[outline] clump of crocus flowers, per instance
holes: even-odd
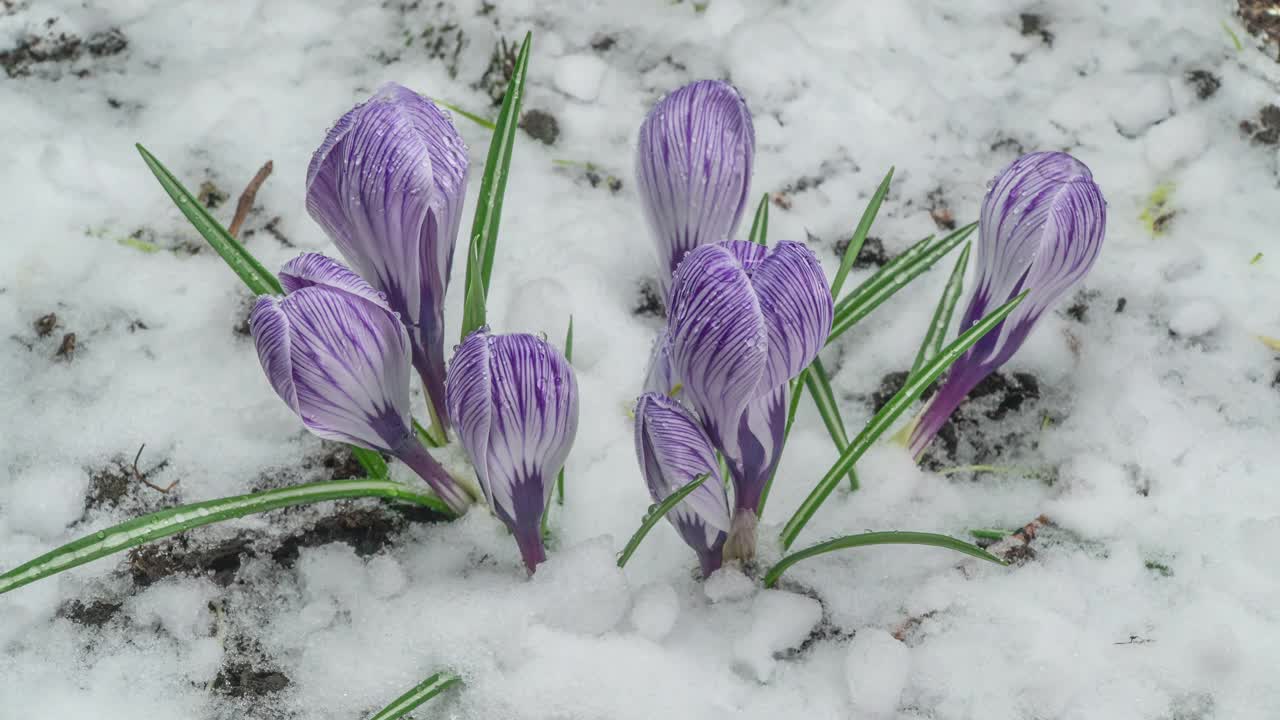
[[[485,501],[514,535],[529,572],[545,559],[540,527],[555,478],[566,459],[577,429],[577,387],[572,369],[561,353],[543,339],[528,334],[496,335],[482,327],[468,336],[445,368],[443,307],[466,186],[467,150],[450,119],[428,99],[392,83],[340,118],[313,157],[307,175],[307,208],[356,272],[323,255],[305,254],[288,263],[279,275],[286,297],[260,297],[251,318],[251,328],[264,370],[276,391],[314,434],[394,456],[416,472],[455,513],[465,513],[474,495],[434,459],[413,428],[410,412],[410,366],[421,378],[437,442],[454,426],[476,472]]]
[[[709,477],[666,516],[697,555],[705,575],[727,560],[752,558],[761,496],[776,471],[784,442],[791,382],[816,358],[832,327],[833,300],[817,258],[804,244],[783,241],[772,248],[733,239],[745,209],[754,149],[754,133],[745,101],[733,87],[720,81],[699,81],[676,90],[655,105],[640,128],[636,165],[638,186],[650,233],[656,244],[668,315],[651,357],[645,387],[635,409],[635,444],[639,463],[655,503],[703,475]],[[1040,316],[1089,270],[1099,251],[1105,228],[1105,203],[1086,166],[1066,153],[1033,153],[1019,159],[997,177],[985,198],[980,223],[978,280],[960,325],[961,333],[997,307],[1027,290],[1026,298],[1009,318],[960,357],[914,427],[910,448],[918,455],[972,388],[1014,354]],[[716,454],[722,455],[732,481],[733,501],[729,503]]]

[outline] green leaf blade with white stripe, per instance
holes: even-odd
[[[950,549],[969,556],[985,560],[1002,566],[1007,564],[1003,560],[974,545],[948,536],[932,533],[896,531],[883,531],[846,536],[820,543],[787,556],[782,559],[767,572],[763,580],[764,587],[773,587],[784,572],[796,563],[809,558],[838,550],[876,545],[899,544],[929,546]]]
[[[673,508],[696,489],[711,476],[707,474],[699,476],[671,494],[660,503],[653,506],[643,519],[640,527],[628,542],[618,557],[617,565],[620,569],[624,567],[653,527]]]
[[[832,298],[838,298],[848,274],[866,239],[882,203],[888,192],[895,168],[891,167],[870,199],[842,257],[841,264],[832,285]]]
[[[753,219],[753,223],[750,231],[749,240],[754,243],[762,245],[767,245],[767,232],[769,216],[769,196],[766,192],[762,197],[758,205]]]
[[[801,531],[834,489],[839,481],[856,462],[911,404],[915,402],[927,387],[975,343],[1000,324],[1026,296],[1025,292],[995,309],[963,333],[936,356],[925,364],[916,375],[909,377],[904,385],[871,419],[806,498],[783,529],[781,537],[784,548],[790,548]]]
[[[283,288],[275,275],[271,273],[230,234],[177,179],[172,173],[141,144],[136,144],[137,148],[149,168],[178,208],[192,225],[255,295],[274,294],[283,295]]]
[[[947,282],[909,374],[915,374],[930,359],[940,352],[952,319],[953,313],[963,289],[963,282],[972,246],[966,243],[957,261]]]
[[[854,289],[851,293],[836,304],[833,325],[827,341],[831,343],[934,264],[968,237],[977,227],[977,223],[972,223],[938,240],[927,238],[917,243],[882,267],[877,273]]]
[[[838,453],[843,453],[849,443],[847,433],[825,368],[818,357],[802,374],[804,385],[811,396]],[[851,491],[859,490],[859,483],[855,468],[851,467],[848,473]],[[801,392],[799,388],[795,392]]]
[[[179,506],[143,516],[80,538],[0,575],[0,594],[129,548],[202,526],[289,506],[333,500],[372,497],[408,502],[426,507],[447,517],[454,515],[439,498],[403,484],[378,478],[310,483]]]
[[[446,672],[433,674],[421,683],[398,698],[374,715],[368,720],[397,720],[446,690],[461,683],[461,679],[456,675]]]

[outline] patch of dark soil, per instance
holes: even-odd
[[[74,359],[77,348],[77,338],[76,333],[72,332],[64,334],[59,346],[54,355],[54,359],[66,362],[70,362]]]
[[[862,269],[874,267],[881,267],[887,263],[890,258],[881,239],[877,237],[867,237],[852,265],[853,269]],[[845,237],[835,243],[833,249],[834,255],[839,259],[843,259],[845,253],[848,249],[851,238]],[[810,236],[811,242],[818,239]]]
[[[533,109],[524,113],[520,121],[519,125],[529,136],[542,142],[547,145],[555,144],[560,132],[557,119],[551,113],[537,109]]]
[[[153,509],[158,506],[176,504],[176,497],[170,498],[148,483],[169,466],[167,458],[144,470],[138,466],[136,460],[130,461],[122,455],[116,455],[103,467],[90,471],[90,478],[85,500],[85,512],[101,508],[116,508],[128,500],[135,500]],[[134,457],[141,458],[141,451]]]
[[[977,385],[944,425],[924,454],[921,465],[934,471],[958,465],[979,464],[993,464],[1026,447],[1035,447],[1035,434],[1042,420],[1040,383],[1033,374],[1022,372],[1006,373],[997,371]],[[902,371],[885,374],[877,389],[867,397],[873,409],[879,411],[904,384],[908,373]],[[936,384],[925,391],[922,398],[927,400],[936,390]]]
[[[467,39],[462,29],[456,23],[447,23],[437,26],[429,26],[418,36],[417,41],[425,51],[428,58],[439,61],[443,63],[451,79],[456,78],[458,74],[460,54],[467,44]],[[410,36],[406,41],[406,45],[414,45],[414,39]]]
[[[148,586],[162,579],[175,575],[208,576],[218,585],[226,588],[234,581],[244,559],[256,555],[249,538],[245,537],[229,539],[210,546],[198,546],[188,538],[185,533],[169,539],[136,547],[128,553],[129,571],[136,586]]]
[[[1213,96],[1219,89],[1221,85],[1221,79],[1208,70],[1195,69],[1187,72],[1184,77],[1186,81],[1195,91],[1197,97],[1201,100],[1206,100]]]
[[[591,40],[590,47],[597,52],[604,53],[613,48],[616,44],[616,40],[613,36],[604,34],[598,34]]]
[[[302,548],[315,547],[341,541],[351,546],[358,557],[374,555],[385,547],[412,522],[439,522],[444,517],[426,508],[406,506],[391,508],[349,508],[319,519],[311,528],[283,539],[271,553],[271,558],[284,567],[292,567],[296,561]]]
[[[1000,153],[1007,154],[1012,157],[1019,157],[1025,154],[1025,147],[1021,142],[1013,138],[1003,137],[992,142],[989,148],[993,153]]]
[[[633,315],[644,317],[662,318],[665,312],[656,280],[646,278],[640,285],[637,300],[632,310]]]
[[[1256,119],[1242,121],[1239,126],[1242,133],[1254,144],[1274,146],[1280,143],[1280,106],[1270,104],[1261,109]]]
[[[1127,298],[1123,297],[1118,298],[1115,309],[1115,313],[1118,314],[1123,313],[1127,305]]]
[[[198,201],[208,209],[212,210],[219,207],[229,199],[229,195],[209,179],[201,183],[197,195]]]
[[[1036,13],[1022,13],[1019,15],[1020,27],[1020,33],[1024,36],[1031,37],[1038,36],[1045,45],[1052,47],[1054,39],[1054,35],[1046,29],[1047,24],[1044,16]]]
[[[121,603],[98,599],[86,604],[78,599],[72,599],[62,604],[57,611],[57,617],[66,619],[77,624],[92,627],[101,627],[113,619],[122,607]]]
[[[210,685],[210,689],[231,697],[261,697],[282,691],[291,684],[290,678],[282,672],[275,661],[266,654],[257,640],[243,636],[235,636],[226,643],[226,660]]]
[[[1237,0],[1237,12],[1246,28],[1247,32],[1266,44],[1275,44],[1280,43],[1280,13],[1274,0]]]
[[[85,39],[71,33],[54,31],[58,19],[54,18],[45,23],[46,33],[42,35],[28,34],[20,37],[15,47],[0,51],[0,65],[10,78],[25,77],[40,69],[52,79],[57,79],[62,74],[63,66],[73,63],[87,54],[95,59],[120,54],[128,47],[128,40],[120,30],[115,28],[94,34]],[[89,68],[81,67],[72,71],[78,77],[89,76]]]
[[[506,88],[514,72],[514,66],[519,54],[519,43],[508,43],[505,38],[500,38],[491,53],[489,63],[481,77],[472,87],[486,93],[495,107],[501,104],[505,94]]]
[[[48,336],[55,330],[58,325],[58,319],[56,313],[50,313],[41,316],[34,321],[33,326],[38,338],[44,338]]]
[[[363,477],[367,474],[363,467],[355,457],[349,446],[334,442],[324,442],[324,453],[316,457],[307,457],[301,464],[302,469],[325,468],[326,479],[333,480],[342,480]]]
[[[1087,323],[1090,304],[1100,296],[1100,292],[1095,290],[1078,291],[1072,303],[1065,310],[1066,315],[1077,322],[1083,323]]]

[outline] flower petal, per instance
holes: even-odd
[[[670,494],[702,475],[711,476],[666,515],[685,541],[698,555],[706,573],[720,566],[720,553],[730,527],[730,515],[723,482],[710,440],[694,418],[678,403],[661,394],[649,393],[639,398],[635,410],[635,441],[637,456],[652,498],[656,503],[665,500]]]
[[[657,244],[663,271],[659,276],[664,289],[669,286],[671,275],[684,257],[693,248],[731,238],[746,208],[754,150],[754,130],[746,103],[732,85],[710,80],[691,83],[667,95],[651,110],[640,128],[636,164],[638,186],[648,225]]]
[[[439,414],[443,416],[443,305],[461,215],[468,164],[465,144],[447,116],[428,100],[401,85],[388,84],[369,101],[353,109],[336,124],[312,158],[307,177],[307,208],[355,270],[387,297],[387,302],[410,328],[414,363]]]
[[[345,292],[384,308],[389,312],[393,311],[387,304],[385,294],[376,290],[362,278],[342,264],[320,253],[304,253],[291,260],[283,267],[278,275],[286,293],[292,293],[305,287],[322,286]]]
[[[833,300],[824,274],[814,253],[802,243],[782,242],[755,269],[751,277],[764,317],[768,333],[768,363],[761,390],[772,389],[795,377],[811,363],[825,343],[832,327],[833,315]],[[750,246],[755,243],[736,243]]]
[[[456,350],[449,366],[446,387],[447,409],[459,435],[459,439],[471,458],[487,502],[493,507],[494,502],[487,471],[488,463],[481,460],[489,455],[489,441],[493,410],[492,382],[490,367],[491,336],[487,328],[481,328],[470,335]]]
[[[293,378],[289,321],[281,307],[278,298],[271,296],[260,296],[250,315],[249,323],[261,364],[273,388],[291,409],[298,413],[298,397]]]
[[[718,446],[722,443],[725,431],[735,428],[744,408],[755,395],[766,368],[768,334],[765,320],[750,279],[732,249],[722,245],[705,245],[689,253],[674,277],[668,322],[671,364],[690,401],[703,420],[710,436]]]
[[[651,353],[646,373],[644,388],[644,393],[657,393],[669,396],[675,391],[679,389],[679,381],[671,364],[670,349],[667,329],[663,328],[655,340]]]
[[[789,384],[784,382],[771,391],[753,400],[742,414],[735,432],[723,448],[734,484],[735,508],[758,514],[760,499],[765,486],[774,473],[782,454],[790,392]]]
[[[409,350],[405,331],[393,314],[372,303],[326,287],[312,285],[287,296],[278,304],[288,322],[292,361],[292,376],[297,398],[297,408],[306,426],[319,436],[388,452],[399,444],[409,429]]]

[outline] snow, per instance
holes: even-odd
[[[1278,336],[1277,144],[1266,144],[1262,109],[1278,100],[1280,68],[1231,17],[1231,2],[1045,3],[712,0],[704,3],[497,2],[359,3],[32,0],[0,3],[0,52],[20,47],[27,35],[92,37],[118,28],[128,47],[100,54],[68,44],[63,59],[25,62],[0,54],[6,138],[0,158],[0,568],[11,568],[59,544],[159,507],[338,476],[343,458],[307,433],[264,381],[251,342],[237,332],[250,296],[170,204],[131,146],[140,140],[195,192],[205,180],[230,197],[211,211],[226,223],[242,187],[267,158],[275,162],[246,226],[246,245],[270,268],[305,250],[334,251],[302,206],[306,162],[329,123],[390,79],[492,118],[497,111],[481,81],[497,40],[535,32],[525,107],[553,114],[561,131],[553,146],[518,134],[489,302],[497,330],[542,332],[558,344],[573,314],[582,424],[567,470],[565,505],[553,507],[549,562],[530,580],[502,523],[480,511],[446,524],[369,500],[290,509],[200,530],[164,545],[160,559],[208,555],[202,567],[148,579],[145,559],[118,555],[0,596],[0,718],[365,718],[434,671],[450,667],[466,680],[416,715],[465,718],[1019,718],[1265,719],[1280,716],[1280,596],[1276,354],[1257,338]],[[634,311],[656,270],[631,177],[635,134],[645,110],[666,91],[699,77],[729,78],[745,93],[758,133],[752,193],[776,192],[769,237],[808,241],[832,275],[836,252],[889,165],[897,172],[872,233],[891,255],[940,228],[929,210],[946,208],[960,224],[976,218],[986,181],[1023,150],[1067,149],[1091,167],[1108,201],[1109,229],[1100,260],[1083,285],[1046,316],[1007,370],[1036,377],[1039,395],[997,420],[978,410],[956,433],[988,448],[942,464],[994,464],[992,472],[944,474],[914,467],[898,447],[881,443],[859,464],[862,491],[837,490],[801,535],[798,546],[862,530],[925,530],[966,538],[969,528],[1019,528],[1043,513],[1051,522],[1030,545],[1035,554],[1006,569],[935,548],[873,547],[828,554],[791,567],[776,590],[761,590],[758,576],[780,552],[772,538],[835,457],[824,425],[805,401],[761,524],[761,566],[696,578],[694,559],[667,524],[657,525],[623,572],[614,560],[651,502],[635,464],[629,415],[659,320]],[[823,353],[849,430],[861,428],[884,375],[909,367],[952,263],[949,258]],[[127,468],[145,442],[139,467],[164,495],[125,472],[118,502],[90,501],[108,468]],[[480,126],[458,119],[471,150],[470,219],[488,139]],[[458,336],[464,254],[457,252],[446,333]],[[1162,186],[1171,188],[1159,234],[1141,216]],[[1210,73],[1220,86],[1204,96],[1191,71]],[[1247,45],[1239,53],[1221,27],[1225,20]],[[451,469],[464,466],[456,448],[441,454]],[[36,321],[52,312],[56,323],[42,336]]]

